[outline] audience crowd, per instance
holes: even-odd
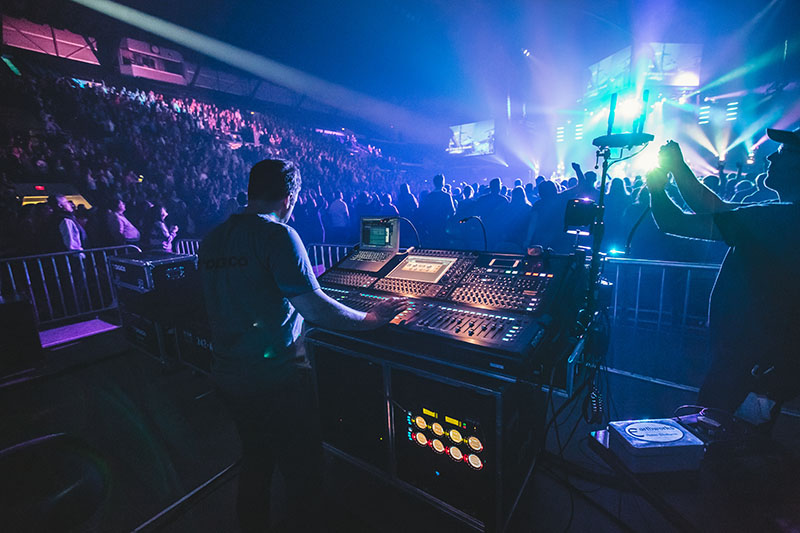
[[[269,157],[289,158],[298,164],[304,184],[292,221],[306,243],[350,244],[357,241],[360,216],[404,216],[419,228],[423,247],[483,248],[482,222],[490,250],[521,252],[538,245],[565,253],[584,243],[579,236],[564,231],[564,212],[568,201],[581,198],[598,199],[598,175],[573,163],[573,175],[524,183],[519,179],[508,185],[495,177],[486,184],[448,183],[441,173],[429,182],[405,179],[398,162],[371,145],[363,146],[352,135],[322,131],[300,123],[289,123],[271,115],[215,105],[189,97],[179,98],[137,89],[119,88],[50,75],[18,76],[2,75],[0,83],[7,105],[35,117],[40,127],[32,130],[0,125],[0,254],[5,257],[132,243],[149,250],[172,251],[174,239],[199,237],[245,205],[248,170],[256,161]],[[720,244],[674,238],[657,231],[651,216],[644,215],[650,201],[640,176],[612,178],[607,185],[604,246],[606,252],[623,251],[632,228],[641,220],[631,242],[632,256],[652,259],[719,262],[726,248]],[[776,194],[764,186],[763,173],[754,178],[721,172],[706,177],[703,182],[727,201],[760,202],[775,200]],[[63,196],[52,196],[47,202],[22,206],[13,187],[16,182],[70,183],[93,207],[76,206]],[[412,231],[402,226],[403,245],[416,245]]]

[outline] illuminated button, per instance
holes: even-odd
[[[474,437],[469,437],[468,442],[469,447],[474,450],[474,451],[479,452],[483,450],[483,446],[481,441],[476,437],[472,436]]]
[[[483,464],[481,460],[478,456],[474,454],[470,454],[467,458],[469,465],[477,470],[479,470],[483,468]]]
[[[427,426],[426,420],[421,416],[417,416],[415,419],[415,423],[417,427],[421,429],[425,429]]]
[[[450,448],[449,453],[452,459],[459,461],[463,460],[463,454],[459,448],[455,446],[454,446]]]
[[[431,427],[434,434],[438,436],[442,436],[444,434],[444,430],[442,426],[437,422],[433,423]]]
[[[453,429],[449,431],[449,436],[452,441],[458,443],[462,442],[463,439],[461,434],[458,430],[454,429]]]
[[[431,444],[434,450],[438,453],[442,453],[445,451],[445,447],[443,443],[438,439],[432,439]]]
[[[423,446],[427,446],[428,440],[424,433],[415,433],[415,439],[417,443]]]

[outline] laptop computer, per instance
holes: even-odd
[[[370,272],[377,272],[396,255],[399,249],[399,219],[394,218],[370,217],[361,217],[360,248],[339,264],[338,268]]]

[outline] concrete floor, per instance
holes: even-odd
[[[109,492],[91,531],[132,531],[236,461],[240,453],[235,431],[206,377],[182,367],[168,368],[127,345],[118,331],[111,331],[46,355],[51,373],[0,388],[0,449],[55,431],[79,436],[96,449],[108,464]],[[577,409],[560,421],[558,435],[562,443],[574,426],[578,428],[562,455],[577,467],[566,471],[556,459],[558,447],[555,431],[549,435],[548,448],[552,455],[539,461],[506,530],[510,532],[547,531],[676,531],[665,518],[627,486],[611,476],[609,469],[586,445],[589,431],[598,427],[583,423]],[[468,531],[468,527],[423,500],[393,487],[329,453],[326,458],[325,501],[330,532]],[[667,491],[668,500],[704,531],[759,530],[792,531],[800,516],[800,509],[781,502],[772,507],[756,506],[756,512],[731,504],[766,489],[757,483],[737,488],[733,497],[708,497],[707,491],[700,493],[706,508],[698,507],[696,484],[708,485],[701,476]],[[605,385],[607,418],[669,417],[676,406],[693,401],[693,393],[610,374]],[[152,530],[175,532],[237,531],[234,507],[236,476],[235,468],[198,498]],[[797,483],[775,471],[776,462],[761,458],[760,462],[742,461],[734,472],[743,479],[760,470],[765,473],[761,480],[782,495],[799,493]],[[774,432],[786,446],[796,445],[800,425],[795,418],[784,416]],[[280,490],[276,491],[275,505],[280,508]],[[746,510],[756,518],[742,518]]]

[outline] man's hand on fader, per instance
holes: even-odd
[[[369,310],[365,319],[371,325],[376,328],[387,324],[398,314],[407,309],[408,305],[408,299],[404,298],[392,297],[382,301]]]

